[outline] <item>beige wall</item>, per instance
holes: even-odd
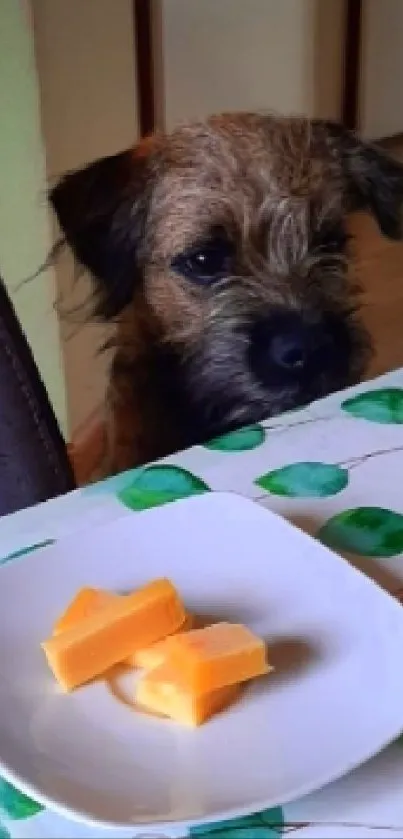
[[[360,127],[365,136],[373,140],[403,132],[403,98],[402,93],[403,71],[403,0],[366,0],[363,4],[363,44],[361,77]]]
[[[160,0],[160,23],[158,30],[163,52],[161,83],[165,108],[165,120],[168,127],[185,118],[202,116],[215,111],[235,109],[270,109],[285,113],[298,113],[337,118],[340,114],[342,51],[342,27],[345,0]]]
[[[137,134],[134,50],[131,0],[33,0],[36,54],[40,82],[43,128],[46,145],[48,177],[52,178],[103,155],[111,154],[135,142]],[[106,358],[96,354],[107,333],[104,327],[82,324],[83,315],[79,312],[74,315],[64,315],[62,322],[63,349],[66,373],[70,431],[74,431],[102,401],[105,387]],[[88,288],[82,282],[73,290],[73,268],[70,259],[64,259],[57,272],[58,287],[63,310],[79,305],[88,295]]]
[[[52,270],[22,285],[23,280],[32,275],[45,260],[51,245],[51,232],[45,197],[46,185],[45,165],[40,122],[38,89],[32,40],[29,4],[20,0],[0,0],[0,112],[1,116],[0,141],[0,269],[23,327],[26,333],[63,432],[67,429],[64,376],[61,356],[58,322],[53,307],[55,292],[55,278]]]

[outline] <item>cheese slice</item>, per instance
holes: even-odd
[[[127,663],[132,666],[147,670],[154,669],[164,662],[166,655],[166,642],[169,638],[165,638],[149,646],[135,651],[127,660]],[[182,625],[176,632],[184,632],[190,630],[194,624],[194,617],[188,613]]]
[[[56,635],[71,628],[98,609],[106,605],[116,599],[118,595],[104,590],[88,587],[86,587],[79,590],[69,605],[56,622],[53,628],[53,634]]]
[[[166,662],[172,663],[188,690],[195,694],[204,694],[222,687],[246,681],[269,672],[270,668],[266,659],[266,646],[263,640],[254,635],[248,628],[240,624],[232,624],[223,622],[181,634],[177,634],[167,639],[166,654]]]
[[[176,590],[168,579],[159,579],[137,591],[125,596],[118,597],[82,620],[70,629],[50,638],[42,644],[49,666],[63,689],[68,691],[102,674],[115,664],[124,661],[136,649],[143,648],[175,632],[185,620],[185,610]]]
[[[193,694],[187,690],[177,672],[169,663],[166,662],[157,668],[146,673],[137,683],[135,695],[136,701],[139,706],[152,713],[165,716],[184,725],[193,727],[198,726],[217,713],[225,708],[236,699],[240,692],[240,685],[225,686],[211,692],[198,695]]]

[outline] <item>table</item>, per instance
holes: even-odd
[[[159,464],[126,473],[0,520],[0,565],[66,535],[126,516],[136,515],[140,508],[206,489],[236,491],[281,514],[328,543],[397,596],[403,600],[403,369],[320,401],[303,410],[281,416],[164,459]],[[270,839],[291,834],[297,839],[354,839],[403,838],[403,737],[355,773],[300,801],[234,822],[191,830],[192,836],[221,839]],[[0,838],[73,837],[134,837],[134,833],[94,830],[66,820],[40,807],[0,780]]]

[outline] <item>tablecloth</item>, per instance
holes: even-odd
[[[243,429],[142,468],[118,476],[0,520],[0,565],[71,533],[114,521],[119,517],[136,515],[143,509],[197,492],[227,490],[238,492],[277,512],[334,548],[398,597],[403,596],[403,369],[330,397],[301,410]],[[403,837],[403,738],[358,770],[322,790],[295,803],[227,823],[193,829],[191,835],[210,839],[271,839],[292,833],[295,839]],[[103,831],[70,822],[35,803],[0,779],[0,838],[69,837],[134,836],[136,832]]]

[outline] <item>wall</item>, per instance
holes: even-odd
[[[379,139],[403,132],[403,107],[402,90],[403,68],[403,0],[364,0],[363,7],[362,61],[361,69],[360,124],[362,133],[369,139]]]
[[[41,93],[42,119],[46,148],[48,177],[51,179],[101,156],[111,154],[134,143],[137,135],[134,49],[131,0],[33,0],[33,7],[36,53]],[[80,306],[88,297],[88,285],[81,282],[75,287],[73,267],[70,258],[65,258],[57,270],[58,291],[61,299],[63,348],[66,372],[70,429],[73,434],[103,400],[106,378],[107,358],[97,352],[109,333],[104,327],[86,324]]]
[[[21,281],[30,276],[45,260],[51,244],[50,226],[44,195],[46,186],[44,156],[40,126],[38,93],[28,5],[20,0],[0,0],[0,111],[1,115],[0,144],[0,269],[32,349],[62,429],[66,431],[67,423],[64,376],[61,359],[58,323],[53,307],[55,288],[55,276],[50,272],[22,285]]]
[[[158,33],[163,53],[160,84],[164,89],[160,98],[164,103],[166,125],[170,127],[184,118],[202,116],[215,111],[238,109],[270,109],[284,113],[297,113],[336,118],[340,115],[342,52],[342,29],[345,0],[227,0],[161,0],[153,6],[159,8]]]

